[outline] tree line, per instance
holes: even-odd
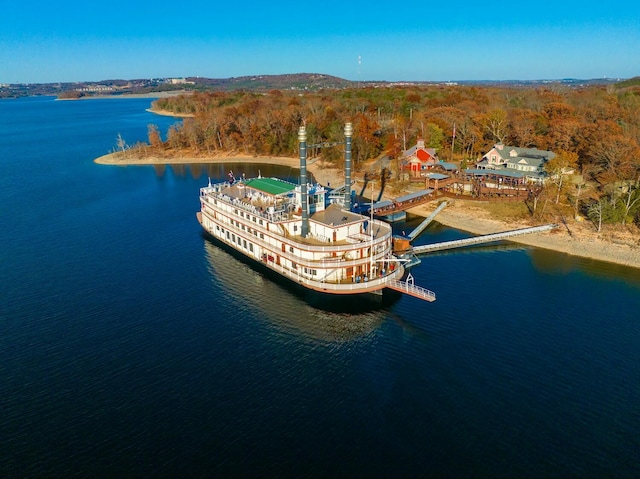
[[[460,162],[461,167],[471,166],[498,142],[511,146],[532,147],[556,152],[559,159],[547,166],[554,180],[548,192],[553,203],[566,203],[601,224],[640,222],[640,82],[634,80],[614,85],[573,88],[554,83],[542,88],[518,87],[442,85],[344,89],[309,92],[272,90],[267,93],[245,91],[225,92],[201,92],[156,100],[152,108],[190,116],[169,128],[164,141],[155,125],[149,125],[149,147],[155,152],[180,151],[195,155],[210,155],[233,152],[249,155],[282,156],[297,156],[297,130],[300,125],[306,124],[308,145],[343,141],[344,122],[351,121],[354,127],[353,146],[354,169],[370,158],[386,154],[395,159],[422,138],[428,147],[435,148],[441,160]],[[343,160],[340,148],[328,148],[322,151],[323,159],[340,165]],[[310,147],[310,156],[321,153]],[[564,178],[570,170],[579,174]]]

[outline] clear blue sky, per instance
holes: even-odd
[[[323,73],[352,80],[429,81],[588,78],[627,78],[640,75],[640,1],[627,6],[622,3],[582,2],[561,0],[528,2],[498,0],[493,2],[439,1],[371,2],[324,0],[316,2],[236,2],[219,0],[111,2],[69,0],[43,3],[0,0],[0,83],[31,83],[190,76],[221,78],[249,75],[293,73]]]

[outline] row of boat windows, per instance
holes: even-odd
[[[222,235],[226,234],[226,238],[232,242],[238,244],[238,246],[242,247],[246,250],[247,249],[253,253],[254,249],[254,244],[246,241],[248,240],[243,239],[239,236],[237,236],[233,233],[226,231],[218,225],[216,225],[216,228]]]
[[[255,223],[260,224],[258,225],[263,226],[263,221],[262,219],[255,216],[252,216],[248,213],[245,214],[244,212],[237,209],[233,209],[235,214],[252,221]],[[214,204],[217,205],[218,203],[216,199],[214,199]]]
[[[239,236],[237,236],[233,233],[226,231],[218,225],[216,223],[216,228],[220,233],[222,235],[226,235],[227,240],[230,241],[247,250],[248,249],[252,254],[254,251],[254,245]],[[317,275],[317,270],[315,269],[304,267],[304,273],[313,276]],[[291,267],[295,270],[298,266],[295,262],[291,262]],[[294,251],[292,247],[290,247],[290,251]]]
[[[260,233],[256,230],[251,228],[240,222],[230,218],[230,224],[257,237],[264,241],[264,234]],[[387,241],[386,244],[381,244],[377,245],[375,249],[375,253],[378,254],[388,247],[389,241]],[[289,252],[295,255],[295,249],[291,246],[289,246]],[[361,257],[370,256],[370,249],[368,249],[365,256],[361,251]],[[235,209],[236,213],[239,211]],[[260,224],[263,222],[260,220]],[[221,228],[218,225],[217,228]],[[283,247],[283,253],[284,251],[284,245]],[[247,214],[247,219],[249,216]],[[222,232],[224,233],[224,229]],[[254,219],[255,222],[255,216]]]
[[[246,219],[258,224],[263,227],[263,219],[260,218],[249,214],[237,209],[234,209],[234,213],[239,216]],[[298,225],[293,224],[293,228],[295,234],[298,230]],[[243,228],[244,230],[244,225]]]
[[[250,216],[247,212],[246,217],[244,212],[237,209],[235,209],[234,212],[235,214],[252,221],[255,223],[257,222],[258,224],[262,226],[263,224],[263,220],[254,216]]]
[[[253,230],[250,228],[239,222],[232,219],[230,221],[231,225],[235,226],[244,231],[246,231],[251,234],[252,234],[257,237],[259,236],[261,240],[264,240],[264,234],[262,233],[258,233],[258,231],[254,229]]]

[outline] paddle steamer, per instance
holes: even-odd
[[[333,194],[333,202],[329,202],[328,189],[321,185],[308,182],[306,168],[306,128],[301,126],[298,133],[300,160],[300,183],[296,184],[276,178],[257,177],[236,179],[230,171],[229,181],[209,185],[200,189],[201,208],[197,217],[204,230],[217,240],[238,252],[304,288],[331,295],[382,295],[385,290],[402,291],[432,301],[436,298],[433,293],[402,280],[406,272],[406,259],[395,253],[392,227],[384,221],[351,211],[351,148],[352,126],[348,122],[345,127],[345,192],[339,202]]]

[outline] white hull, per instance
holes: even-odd
[[[321,220],[316,220],[311,216],[309,232],[305,238],[295,233],[300,231],[299,224],[301,220],[295,210],[288,213],[286,208],[278,213],[275,209],[265,213],[256,208],[256,203],[232,195],[231,185],[224,184],[201,189],[201,210],[198,214],[198,220],[207,233],[247,257],[258,262],[282,276],[308,289],[335,295],[349,295],[382,291],[390,281],[402,279],[404,268],[392,252],[392,230],[387,223],[333,208],[321,208],[316,214]],[[339,211],[340,224],[328,223],[327,218]]]

